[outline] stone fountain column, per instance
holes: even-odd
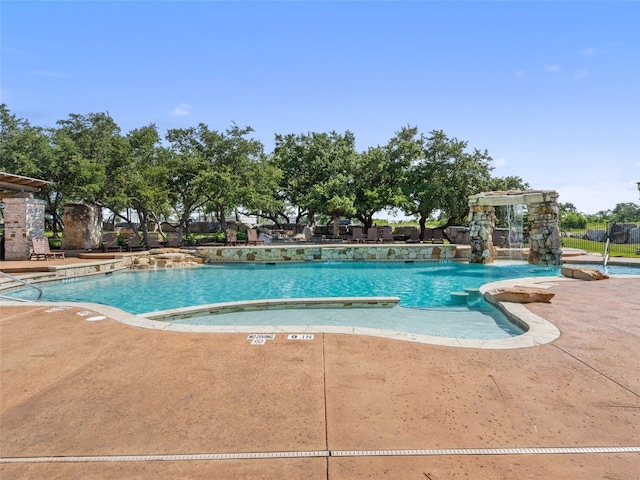
[[[562,256],[560,232],[558,225],[558,219],[559,215],[557,202],[558,194],[554,191],[543,191],[539,201],[529,203],[528,210],[528,219],[530,226],[530,249],[527,263],[541,265],[558,265],[562,264]]]
[[[64,205],[64,232],[62,244],[62,249],[67,250],[86,250],[97,249],[101,246],[102,224],[102,218],[101,211],[98,207],[82,204],[74,204],[68,203]]]
[[[469,262],[474,263],[486,264],[494,262],[492,235],[495,225],[495,207],[488,205],[478,205],[476,200],[470,199],[469,203],[470,207],[469,222],[470,220],[470,242],[471,248]]]

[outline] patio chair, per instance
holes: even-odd
[[[258,230],[252,228],[247,231],[248,237],[247,243],[248,245],[252,245],[265,244],[264,240],[259,240],[258,237]]]
[[[444,229],[442,228],[434,228],[433,231],[432,242],[434,243],[438,243],[443,244],[445,239],[444,233]]]
[[[504,247],[506,243],[505,240],[504,236],[501,231],[494,229],[492,233],[492,242],[494,247]]]
[[[351,228],[351,242],[354,243],[364,243],[364,238],[363,231],[362,227],[356,226],[352,227]]]
[[[47,260],[51,258],[55,259],[59,258],[61,259],[65,259],[65,254],[61,251],[51,251],[49,244],[48,239],[44,237],[37,237],[32,239],[32,247],[29,259],[33,259],[34,257],[38,260],[42,259]]]
[[[138,234],[134,233],[135,234],[129,234],[127,238],[127,250],[130,252],[136,251],[140,251],[145,249],[145,247],[142,243]]]
[[[304,239],[305,242],[310,242],[313,236],[313,231],[309,226],[305,225],[302,232]]]
[[[168,240],[166,244],[166,247],[171,248],[181,248],[182,246],[182,241],[179,235],[177,234],[170,234],[168,238]]]
[[[412,228],[410,232],[410,238],[405,242],[410,243],[419,243],[421,242],[420,237],[420,230],[416,228]]]
[[[426,227],[422,236],[422,241],[424,242],[433,243],[434,239],[434,229]]]
[[[384,226],[383,228],[382,226],[382,242],[387,243],[393,243],[394,241],[393,232],[392,227],[388,226]]]
[[[377,243],[378,241],[378,228],[376,227],[372,227],[368,228],[367,233],[366,242]]]
[[[149,234],[147,240],[148,242],[147,247],[150,249],[163,248],[163,243],[160,239],[157,234]]]
[[[226,239],[225,244],[228,245],[237,245],[237,238],[236,231],[229,229],[225,230],[226,235]]]
[[[119,243],[117,234],[113,233],[104,233],[103,236],[103,250],[105,253],[111,251],[115,251],[122,252],[122,247]]]

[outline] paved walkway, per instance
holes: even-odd
[[[59,309],[40,305],[0,306],[0,476],[3,480],[23,478],[154,478],[352,479],[371,478],[410,479],[492,478],[635,479],[640,477],[640,279],[612,279],[596,282],[562,281],[550,290],[557,293],[551,304],[531,304],[527,308],[555,324],[563,334],[554,342],[536,347],[508,350],[463,349],[352,335],[318,334],[307,340],[290,340],[284,333],[255,346],[246,334],[213,334],[158,331],[127,326],[84,308]]]

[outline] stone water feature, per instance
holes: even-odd
[[[471,250],[469,259],[470,263],[493,263],[495,254],[492,237],[495,226],[495,206],[527,205],[528,211],[530,246],[528,258],[528,263],[538,265],[558,265],[562,263],[562,257],[560,233],[558,225],[558,207],[557,203],[558,193],[550,190],[530,190],[528,191],[509,191],[487,192],[469,197],[469,204],[470,238]]]
[[[102,223],[101,209],[92,205],[68,203],[64,205],[64,233],[62,243],[62,250],[94,250],[99,249],[101,245]]]

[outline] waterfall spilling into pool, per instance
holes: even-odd
[[[524,243],[524,215],[525,205],[521,204],[516,204],[512,205],[507,205],[507,216],[508,232],[506,242],[509,249],[509,258],[512,260],[516,259],[518,260],[522,260],[522,250]]]

